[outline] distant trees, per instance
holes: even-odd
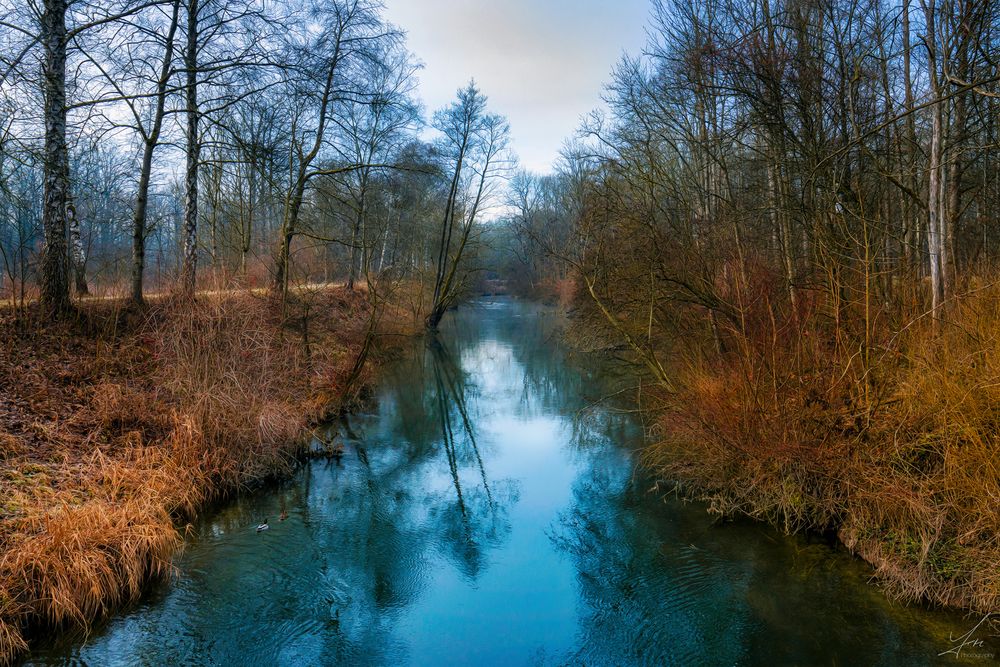
[[[367,82],[366,99],[345,106],[345,113],[340,121],[346,140],[340,148],[339,160],[359,167],[344,174],[344,186],[350,195],[350,206],[355,210],[349,245],[350,253],[347,287],[352,290],[360,273],[368,274],[372,248],[369,242],[369,227],[372,220],[372,189],[378,185],[374,181],[377,176],[384,173],[418,124],[418,111],[411,98],[415,84],[413,67],[408,61],[408,54],[396,48],[381,61],[367,67]],[[403,168],[397,163],[393,168]]]
[[[334,163],[332,151],[334,129],[360,129],[348,120],[354,105],[361,104],[377,108],[401,103],[399,99],[391,100],[372,90],[360,72],[385,78],[376,70],[402,64],[382,59],[396,49],[400,35],[388,29],[379,19],[376,5],[365,2],[330,3],[313,17],[323,28],[317,31],[306,25],[291,46],[300,66],[287,70],[291,75],[286,82],[288,93],[294,104],[291,143],[288,159],[289,178],[275,260],[274,286],[282,294],[287,291],[290,256],[293,240],[298,232],[299,218],[309,182],[320,176],[330,176],[370,168],[371,164],[352,161]],[[369,158],[374,152],[355,150],[353,157]],[[354,135],[353,139],[363,142],[367,139]]]
[[[40,172],[32,166],[24,153],[24,148],[17,146],[16,139],[9,134],[11,128],[8,124],[0,152],[0,249],[3,277],[0,281],[0,291],[5,291],[13,305],[24,306],[26,298],[26,288],[31,270],[34,255],[33,250],[40,236],[41,202],[37,195],[42,189]]]
[[[509,266],[506,271],[515,282],[515,290],[531,295],[558,289],[557,283],[568,278],[580,244],[576,235],[574,206],[575,188],[579,183],[569,170],[570,164],[564,161],[561,173],[543,176],[520,170],[512,176],[507,192],[507,204],[510,211],[509,226],[512,237],[507,249],[514,254],[510,259],[518,265],[515,271]]]

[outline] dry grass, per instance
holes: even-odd
[[[866,471],[871,471],[842,530],[845,540],[878,564],[898,593],[910,597],[929,597],[937,601],[993,612],[1000,610],[1000,300],[996,288],[962,300],[951,309],[938,327],[928,323],[909,329],[900,340],[901,360],[892,380],[892,403],[872,426],[873,438],[880,444],[864,461]]]
[[[245,291],[190,303],[157,302],[140,321],[91,305],[86,324],[57,331],[6,326],[0,362],[0,665],[25,652],[28,637],[43,629],[82,627],[140,596],[146,581],[169,573],[171,557],[180,542],[176,526],[193,515],[210,500],[290,471],[308,425],[341,404],[345,379],[364,336],[368,306],[364,294],[325,289],[307,301],[299,299],[284,308]]]
[[[713,510],[725,515],[743,514],[767,520],[789,531],[805,529],[837,531],[843,542],[873,564],[890,594],[907,599],[922,599],[984,612],[1000,612],[1000,289],[991,288],[958,300],[937,324],[929,316],[891,326],[883,320],[875,321],[867,356],[856,331],[833,331],[816,316],[751,318],[746,331],[727,331],[725,356],[690,349],[673,364],[678,388],[676,395],[664,396],[657,443],[648,450],[645,461],[687,494],[708,500]],[[852,322],[861,321],[857,313],[846,313]]]

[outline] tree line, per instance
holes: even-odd
[[[415,279],[432,294],[425,309],[432,327],[468,286],[484,213],[494,202],[496,185],[511,161],[506,120],[488,110],[486,97],[473,82],[461,89],[452,104],[432,115],[435,138],[426,140],[426,121],[415,91],[419,65],[406,48],[403,33],[383,18],[380,4],[371,0],[46,0],[36,3],[0,0],[0,289],[22,306],[36,296],[48,318],[64,318],[93,286],[127,284],[130,302],[142,307],[152,269],[159,287],[191,296],[208,277],[235,276],[247,283],[262,281],[283,298],[293,281],[343,280],[350,289],[365,278]]]
[[[866,383],[875,350],[915,317],[945,318],[951,302],[995,278],[1000,248],[1000,171],[1000,2],[985,0],[655,0],[644,52],[620,61],[606,90],[607,111],[588,116],[554,176],[519,175],[513,189],[514,227],[532,240],[523,257],[529,275],[551,275],[553,265],[571,266],[591,304],[665,386],[672,385],[661,364],[666,338],[703,332],[708,351],[727,354],[763,337],[770,345],[800,336],[810,322]]]
[[[540,283],[561,263],[573,276],[575,291],[569,294],[584,342],[623,356],[639,371],[634,393],[645,412],[651,441],[642,458],[669,489],[706,500],[713,512],[765,519],[787,530],[827,531],[872,564],[891,595],[990,612],[998,608],[997,420],[998,331],[1000,327],[1000,172],[1000,2],[984,0],[658,0],[643,53],[620,61],[607,88],[607,111],[589,116],[554,177],[523,176],[512,229],[532,238],[521,269]]]

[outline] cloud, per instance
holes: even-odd
[[[600,95],[613,65],[625,51],[637,52],[642,46],[649,0],[386,0],[386,18],[407,32],[409,48],[426,64],[420,75],[420,92],[430,111],[449,103],[459,87],[474,77],[490,100],[491,109],[507,116],[511,123],[515,149],[526,167],[540,172],[549,171],[564,140],[574,132],[582,115],[600,105]]]

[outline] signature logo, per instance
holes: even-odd
[[[1000,623],[1000,619],[996,619],[993,614],[987,614],[969,631],[956,637],[950,634],[949,639],[951,643],[951,648],[938,654],[938,656],[952,655],[956,657],[979,658],[993,658],[995,654],[975,650],[987,648],[983,638],[990,628],[996,629]],[[988,636],[1000,637],[1000,634],[992,634]]]

